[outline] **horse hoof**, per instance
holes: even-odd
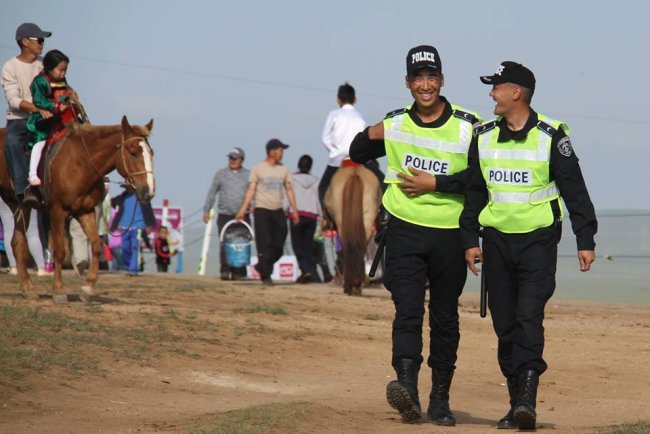
[[[23,299],[24,297],[27,301],[28,300],[34,301],[39,299],[39,294],[32,290],[30,291],[23,291],[22,293]]]
[[[96,295],[94,288],[88,285],[83,285],[85,286],[82,286],[79,292],[79,296],[81,301],[87,303],[91,302],[93,297]]]
[[[68,304],[69,302],[66,294],[54,294],[52,297],[53,303],[57,305],[59,305]]]

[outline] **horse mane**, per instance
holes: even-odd
[[[76,135],[82,135],[86,137],[102,137],[104,136],[122,132],[122,128],[121,124],[113,125],[101,125],[79,124],[73,124],[73,128],[70,128],[70,133]],[[146,127],[135,125],[131,125],[131,128],[134,134],[146,137],[150,136],[150,132]]]
[[[363,220],[363,195],[364,185],[356,170],[346,183],[343,192],[342,204],[356,204],[353,206],[348,206],[342,216],[341,239],[343,245],[344,271],[344,291],[352,295],[360,295],[361,277],[365,275],[364,254],[366,245],[365,232]],[[359,294],[353,293],[354,290],[359,291]]]

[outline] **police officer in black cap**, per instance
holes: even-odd
[[[480,77],[481,81],[492,86],[490,95],[495,102],[496,119],[478,126],[474,132],[477,140],[470,149],[471,175],[465,196],[465,205],[460,219],[466,261],[471,271],[477,276],[477,259],[483,261],[483,270],[489,296],[488,301],[494,328],[498,338],[498,359],[501,371],[506,378],[510,397],[510,410],[497,424],[498,428],[536,429],[536,396],[539,377],[548,367],[543,358],[544,336],[543,322],[545,305],[554,292],[557,251],[563,214],[561,198],[569,211],[573,230],[576,236],[580,271],[587,272],[595,259],[594,235],[598,232],[595,212],[583,178],[576,154],[571,143],[567,124],[535,112],[530,105],[536,82],[532,71],[519,63],[507,61],[501,64],[493,75]],[[484,228],[482,251],[478,242],[480,226]]]
[[[385,181],[388,186],[383,196],[383,205],[390,214],[386,235],[386,269],[384,282],[395,304],[395,317],[392,329],[392,364],[398,377],[387,385],[386,393],[389,404],[399,411],[405,422],[417,422],[422,418],[418,392],[418,375],[423,358],[422,333],[426,293],[429,288],[428,312],[430,331],[430,345],[427,363],[431,370],[432,385],[427,415],[434,424],[450,426],[457,422],[449,404],[449,393],[454,371],[460,337],[458,309],[458,299],[466,282],[467,269],[464,261],[458,219],[462,210],[463,196],[468,174],[468,150],[473,139],[472,128],[479,120],[477,115],[449,102],[441,93],[444,82],[439,54],[435,47],[425,45],[411,48],[407,54],[405,82],[414,100],[412,105],[389,113],[384,120],[358,134],[351,144],[350,157],[359,164],[383,156],[387,157],[388,168]]]

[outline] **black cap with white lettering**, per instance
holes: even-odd
[[[429,68],[442,73],[442,68],[441,61],[438,52],[434,46],[422,45],[410,49],[406,58],[406,65],[407,75],[410,76],[417,70],[423,68]]]
[[[516,84],[534,91],[536,82],[533,72],[521,64],[513,61],[503,61],[492,76],[481,76],[480,79],[484,84],[494,85],[504,83],[511,83]]]

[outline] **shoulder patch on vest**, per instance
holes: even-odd
[[[458,118],[469,122],[473,124],[475,124],[477,120],[475,116],[471,113],[463,111],[464,110],[454,109],[453,111],[453,115]]]
[[[498,121],[494,120],[492,121],[484,124],[478,125],[478,126],[474,128],[474,133],[476,136],[480,135],[489,131],[497,126],[497,122]]]
[[[570,157],[571,156],[573,151],[569,136],[566,136],[557,142],[557,147],[560,154],[566,157]]]
[[[551,137],[552,137],[556,134],[558,130],[554,128],[550,125],[545,122],[539,120],[536,126],[542,131]]]
[[[385,116],[385,119],[391,118],[396,116],[407,112],[408,110],[405,108],[400,108],[387,113]]]

